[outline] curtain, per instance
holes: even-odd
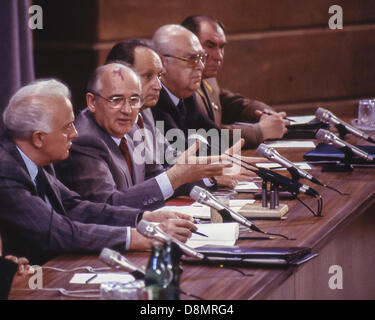
[[[0,111],[1,115],[6,107],[10,97],[14,94],[16,90],[34,79],[34,67],[32,47],[32,39],[31,30],[28,25],[30,16],[29,13],[30,0],[0,0]],[[1,116],[0,124],[0,132],[3,127]]]

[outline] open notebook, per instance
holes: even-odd
[[[207,245],[233,246],[234,246],[239,234],[239,227],[238,223],[206,223],[204,224],[197,224],[198,229],[197,231],[204,234],[209,237],[206,237],[193,233],[191,238],[187,241],[187,245],[195,248]]]

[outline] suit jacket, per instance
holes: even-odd
[[[162,166],[158,164],[151,164],[146,167],[145,162],[140,159],[135,157],[135,154],[141,155],[143,149],[136,146],[142,141],[134,143],[131,138],[126,140],[131,154],[133,175],[131,175],[123,155],[119,147],[113,140],[110,135],[106,132],[98,125],[88,109],[84,109],[78,116],[75,123],[79,136],[73,143],[69,157],[65,160],[56,164],[55,167],[57,174],[64,184],[82,196],[82,198],[95,202],[116,205],[125,205],[136,208],[151,210],[158,208],[164,205],[164,197],[155,178],[145,180],[146,177],[152,177],[164,171]]]
[[[114,207],[104,204],[99,204],[81,200],[79,195],[65,187],[55,176],[52,166],[45,167],[45,174],[49,185],[52,190],[53,196],[60,206],[56,211],[38,196],[36,188],[29,174],[25,164],[14,142],[7,136],[1,136],[0,141],[0,232],[3,238],[3,243],[6,253],[26,257],[33,263],[40,264],[60,253],[75,252],[98,252],[104,247],[110,247],[116,250],[124,251],[126,244],[126,226],[134,226],[142,211],[126,207]]]
[[[157,104],[152,109],[152,111],[155,121],[162,121],[164,128],[164,135],[171,129],[180,129],[186,142],[189,134],[189,129],[195,129],[193,130],[204,129],[205,131],[216,130],[220,134],[221,130],[215,123],[200,111],[197,105],[196,99],[194,95],[184,99],[185,107],[185,112],[183,112],[176,107],[164,87],[160,92],[160,96]],[[216,153],[220,152],[219,147],[215,147],[215,151]],[[217,144],[220,145],[220,139]]]
[[[161,164],[166,171],[168,169],[175,164],[181,153],[180,151],[172,147],[165,137],[156,126],[151,109],[152,108],[147,108],[140,113],[142,117],[144,126],[143,136],[146,164],[146,178],[159,173],[164,170],[157,166]],[[189,195],[192,188],[196,185],[206,188],[206,186],[202,180],[196,182],[184,184],[175,190],[174,196],[183,195]],[[135,124],[129,134],[135,144],[137,144],[136,140],[140,140],[140,134],[138,134],[140,129],[137,124]],[[139,144],[135,147],[138,148]],[[136,138],[135,135],[139,135]],[[155,173],[155,168],[157,169]]]
[[[218,86],[216,78],[209,78],[202,81],[201,88],[196,91],[195,95],[198,107],[203,113],[216,123],[216,125],[222,128],[226,128],[231,130],[236,129],[241,129],[241,135],[245,140],[245,148],[253,148],[259,145],[263,140],[261,129],[258,123],[258,118],[254,115],[255,110],[263,110],[270,107],[260,101],[247,99],[238,94],[234,94],[228,90],[222,89]],[[243,125],[233,124],[236,122],[249,122],[249,125]]]

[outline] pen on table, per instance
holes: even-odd
[[[239,240],[271,240],[275,239],[275,237],[269,236],[257,236],[259,237],[255,236],[253,237],[251,236],[239,236]]]
[[[92,280],[94,279],[99,275],[95,274],[93,276],[88,279],[87,279],[85,283],[87,284]]]
[[[291,122],[296,122],[296,121],[287,117],[282,118],[285,120],[287,120]],[[262,111],[263,114],[268,115],[273,115],[271,113],[264,111]]]

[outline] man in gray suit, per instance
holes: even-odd
[[[78,136],[73,122],[74,116],[68,88],[57,80],[44,80],[35,82],[20,89],[11,99],[3,115],[4,124],[7,131],[0,139],[0,201],[1,205],[0,218],[0,233],[3,235],[5,253],[26,257],[34,264],[40,264],[60,253],[75,252],[98,252],[105,246],[121,251],[128,249],[145,249],[151,247],[151,241],[138,233],[134,227],[142,219],[159,222],[164,230],[182,241],[186,241],[191,234],[190,229],[196,229],[190,217],[176,213],[160,212],[156,213],[122,206],[114,207],[109,205],[82,201],[78,194],[69,190],[55,177],[52,163],[65,159],[68,155],[73,139]]]
[[[138,120],[129,133],[133,140],[137,140],[139,130],[143,131],[142,138],[144,141],[146,165],[149,164],[162,163],[164,167],[169,168],[179,153],[169,142],[156,126],[151,109],[157,104],[162,87],[161,82],[162,75],[164,71],[163,65],[160,57],[154,50],[151,43],[146,40],[140,39],[131,39],[119,42],[112,48],[106,59],[106,63],[110,63],[116,61],[122,61],[128,63],[138,74],[141,80],[142,86],[142,95],[144,98],[144,102],[138,114]],[[234,188],[236,184],[236,180],[240,178],[246,179],[246,176],[229,174],[229,170],[225,170],[225,175],[217,177],[215,177],[218,186],[223,187]],[[266,159],[246,157],[245,161],[255,163]],[[210,179],[203,179],[203,182],[207,188],[212,186]],[[235,168],[231,169],[233,174]]]
[[[88,107],[79,114],[75,123],[79,136],[73,143],[70,155],[67,159],[56,165],[57,174],[64,183],[84,198],[92,201],[117,205],[126,205],[137,208],[146,209],[155,209],[164,205],[164,201],[173,195],[180,187],[184,188],[186,184],[198,181],[203,177],[209,177],[221,174],[223,169],[228,164],[204,164],[178,163],[165,171],[161,164],[145,162],[143,143],[142,139],[136,141],[132,139],[128,135],[134,125],[143,102],[141,85],[139,77],[133,70],[123,64],[112,63],[97,68],[88,85],[88,92],[86,96]],[[195,151],[195,145],[181,155],[180,159],[191,156]]]

